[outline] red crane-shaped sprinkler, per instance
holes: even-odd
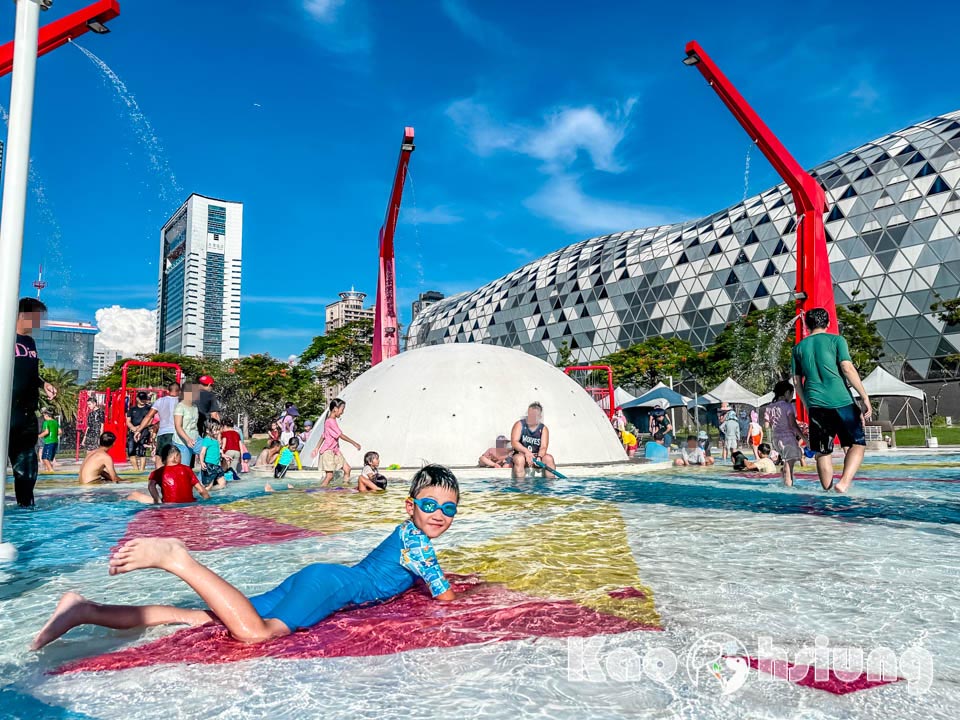
[[[380,230],[379,243],[379,274],[376,299],[371,365],[375,365],[398,354],[399,350],[399,323],[396,298],[396,284],[394,238],[410,156],[414,149],[414,128],[405,127],[395,176],[383,226]]]

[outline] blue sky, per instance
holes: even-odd
[[[470,290],[558,247],[602,233],[698,217],[741,200],[748,139],[698,73],[680,64],[686,41],[697,38],[806,168],[911,123],[960,108],[953,47],[960,8],[947,2],[925,11],[887,2],[789,4],[758,3],[730,12],[728,3],[672,3],[464,0],[280,0],[264,3],[126,1],[110,36],[85,35],[79,42],[107,61],[133,94],[147,121],[135,122],[96,67],[75,48],[64,47],[39,60],[32,154],[37,188],[29,201],[22,284],[26,293],[41,260],[50,285],[45,294],[53,318],[91,321],[100,307],[154,308],[159,227],[190,191],[245,202],[241,353],[295,354],[323,329],[323,306],[346,288],[375,292],[377,241],[404,124],[416,127],[417,142],[397,236],[399,297],[404,324],[416,293],[434,288],[446,293]],[[749,181],[751,195],[777,183],[776,175],[757,151],[752,152]],[[79,8],[84,3],[57,0],[43,23]],[[0,10],[0,35],[12,38],[13,3]],[[9,100],[9,78],[0,80],[0,100]]]

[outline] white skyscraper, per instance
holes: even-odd
[[[242,227],[243,204],[192,194],[162,228],[157,320],[157,351],[230,360],[239,357]]]

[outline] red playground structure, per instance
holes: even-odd
[[[179,365],[173,363],[138,361],[128,361],[122,366],[121,385],[119,390],[107,389],[103,391],[81,391],[78,398],[76,458],[79,462],[81,445],[89,449],[97,443],[99,434],[91,422],[88,400],[93,399],[103,412],[103,423],[100,432],[108,431],[115,434],[116,440],[109,454],[115,463],[128,462],[126,411],[134,403],[139,392],[146,392],[150,397],[150,403],[168,394],[167,386],[172,382],[182,383],[182,370]],[[157,439],[155,430],[152,439]]]
[[[585,389],[612,421],[616,409],[612,367],[604,365],[585,365],[565,367],[564,372]]]

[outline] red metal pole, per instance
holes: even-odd
[[[38,42],[38,56],[44,55],[91,30],[89,23],[105,24],[120,15],[120,7],[117,0],[97,0],[99,1],[40,28]],[[0,78],[12,71],[14,42],[10,42],[0,47]]]
[[[399,350],[399,324],[396,297],[394,238],[410,156],[414,149],[414,128],[405,126],[396,172],[383,226],[381,227],[379,239],[379,272],[374,323],[374,329],[371,364],[375,365],[398,354]]]
[[[802,168],[696,41],[687,43],[684,63],[696,67],[784,180],[792,192],[797,215],[796,278],[796,343],[800,342],[807,333],[801,318],[804,312],[814,308],[823,308],[829,313],[830,321],[827,331],[835,334],[839,333],[823,218],[826,208],[825,193],[817,181]],[[806,419],[806,411],[797,396],[797,408],[801,419]]]

